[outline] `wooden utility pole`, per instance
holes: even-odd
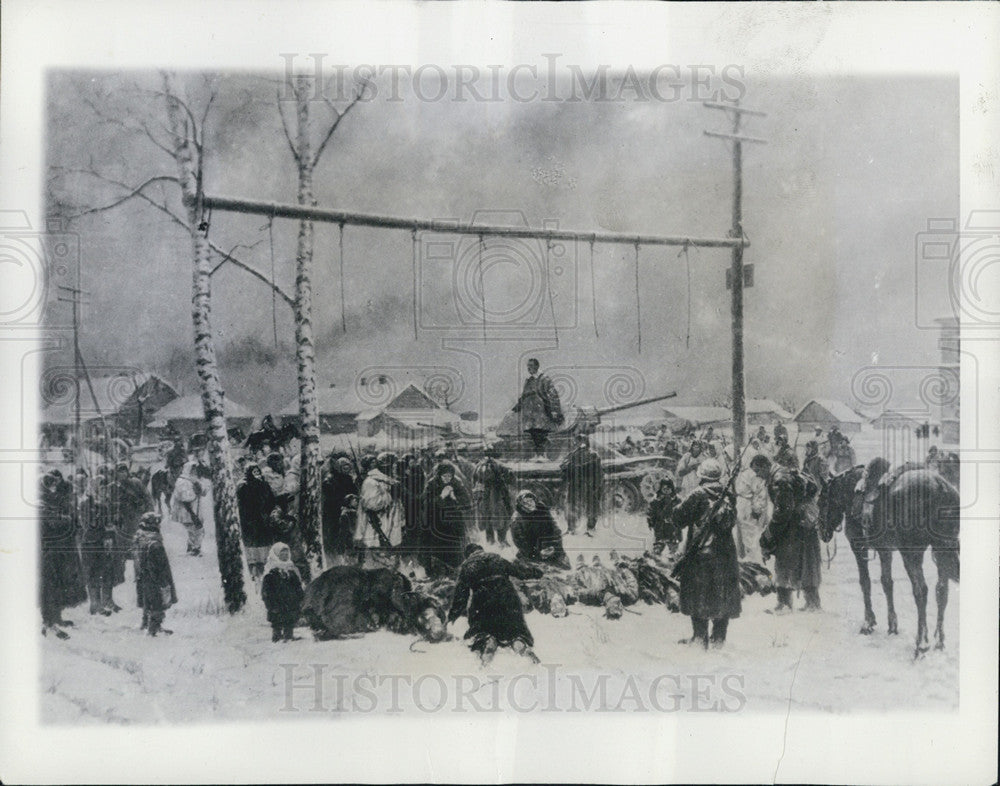
[[[732,415],[735,445],[737,453],[744,445],[746,420],[744,379],[743,310],[744,273],[743,256],[744,242],[732,246],[731,278],[732,286],[731,311],[732,333]],[[733,122],[732,132],[727,134],[704,131],[707,136],[732,140],[733,144],[733,196],[731,236],[735,239],[743,239],[742,214],[742,142],[767,143],[764,139],[740,135],[742,115],[767,116],[762,112],[740,108],[737,102],[733,104],[723,104],[705,101],[706,108],[721,109],[732,114]]]

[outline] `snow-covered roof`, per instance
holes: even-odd
[[[124,370],[117,375],[90,377],[90,385],[82,376],[78,381],[81,419],[88,420],[102,416],[109,417],[114,415],[151,379],[172,390],[172,386],[157,375],[145,372]],[[74,423],[75,417],[74,380],[62,377],[49,379],[43,376],[40,419],[42,423],[59,424]]]
[[[728,421],[732,419],[731,411],[726,407],[703,406],[672,406],[663,408],[664,416],[668,418],[679,418],[691,421],[697,424],[702,424]]]
[[[771,399],[751,399],[746,400],[745,407],[747,414],[774,413],[783,419],[788,420],[793,417],[793,413],[787,411]]]
[[[385,406],[386,410],[404,410],[425,409],[430,410],[443,409],[443,407],[426,393],[418,388],[412,382],[396,396]]]
[[[201,395],[188,395],[173,400],[157,411],[155,416],[157,421],[169,422],[171,420],[203,420],[204,414]],[[225,413],[227,418],[247,418],[252,419],[257,416],[243,405],[228,398],[227,395],[224,405]]]
[[[794,420],[798,422],[826,421],[832,420],[845,423],[860,423],[862,419],[860,415],[842,402],[830,399],[813,399],[804,404],[795,415]]]

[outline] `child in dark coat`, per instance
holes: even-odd
[[[173,632],[162,627],[166,609],[178,601],[170,567],[160,531],[160,515],[148,511],[141,518],[134,537],[134,562],[137,591],[137,604],[143,611],[142,628],[147,629],[149,636],[155,636],[159,633],[169,634]]]
[[[304,593],[299,571],[291,560],[291,550],[288,545],[279,542],[273,545],[268,556],[262,583],[262,596],[267,612],[268,620],[272,626],[272,642],[293,640],[293,629],[300,616]]]

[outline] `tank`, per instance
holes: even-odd
[[[575,407],[562,427],[550,432],[543,459],[533,458],[534,447],[529,435],[520,432],[518,415],[510,411],[497,428],[498,440],[492,444],[499,450],[498,461],[514,474],[517,491],[529,489],[549,507],[560,508],[564,505],[564,494],[561,461],[574,448],[577,434],[592,435],[604,416],[675,397],[675,391],[625,404],[604,408],[587,406]],[[669,475],[667,457],[651,454],[626,456],[613,449],[591,443],[591,447],[601,456],[603,471],[603,500],[606,511],[639,513],[655,494],[660,480]],[[469,450],[467,458],[478,461],[482,454],[482,448]]]
[[[635,408],[675,397],[676,391],[652,397],[620,405],[604,408],[588,406],[575,407],[571,417],[567,417],[563,426],[550,432],[544,455],[549,461],[559,461],[574,449],[577,434],[591,435],[606,415]],[[518,415],[511,410],[504,418],[496,430],[499,441],[494,444],[501,450],[501,458],[512,460],[528,460],[534,455],[534,447],[530,436],[521,432]]]

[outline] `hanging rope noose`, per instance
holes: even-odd
[[[342,332],[346,334],[346,305],[345,288],[343,243],[344,237],[344,222],[339,222],[339,238],[338,242],[339,256],[340,286]]]
[[[417,231],[414,227],[411,231],[412,255],[412,306],[413,334],[414,340],[418,340],[418,316],[417,318],[418,303],[417,278],[418,280],[417,261]]]
[[[590,271],[591,281],[592,303],[592,313],[595,338],[599,338],[597,321],[596,300],[595,269],[594,271],[594,252],[595,238],[593,235],[589,241],[590,251]]]
[[[686,327],[686,348],[689,349],[690,343],[691,321],[691,275],[688,243],[685,243],[677,257],[684,256],[686,264],[687,290],[687,304]]]
[[[482,319],[483,339],[485,344],[487,337],[487,318],[483,266],[484,236],[479,234],[478,251],[478,273],[480,294],[482,313]]]
[[[636,306],[637,328],[637,336],[638,354],[641,355],[642,347],[642,331],[641,314],[640,291],[639,264],[639,243],[637,240],[634,245],[635,257],[635,284]]]
[[[273,239],[273,225],[274,215],[268,216],[268,229],[271,267],[272,301],[272,320],[274,344],[277,350],[278,345],[278,338],[276,312],[275,267],[274,240]]]
[[[559,346],[559,338],[555,312],[554,311],[554,303],[549,272],[549,254],[551,247],[551,239],[546,238],[545,263],[545,270],[546,288],[548,292],[548,296],[553,323],[554,338],[557,349]]]

